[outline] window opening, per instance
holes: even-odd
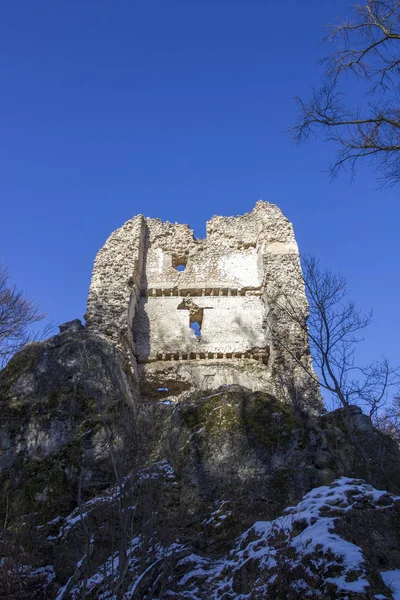
[[[185,270],[186,269],[187,261],[187,257],[184,255],[173,255],[172,258],[172,267],[176,269],[177,271],[181,272]]]
[[[191,328],[194,332],[197,337],[201,337],[201,327],[199,322],[197,321],[193,321],[190,325]]]
[[[204,310],[211,307],[202,307],[198,306],[189,295],[181,301],[177,308],[179,310],[187,310],[189,313],[189,326],[192,330],[197,338],[200,338],[202,335],[201,331],[203,320]]]

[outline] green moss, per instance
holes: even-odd
[[[243,411],[243,419],[247,434],[252,436],[257,443],[265,447],[275,446],[281,443],[285,443],[295,430],[301,428],[301,422],[295,415],[292,408],[281,403],[271,396],[267,395],[262,395],[256,397],[250,402],[244,404]]]
[[[33,366],[42,354],[44,350],[43,348],[43,344],[38,342],[34,342],[25,346],[22,350],[15,354],[5,367],[0,373],[0,396],[5,393],[7,393],[14,383]]]
[[[66,400],[74,395],[74,391],[72,386],[66,386],[60,388],[49,391],[46,396],[46,400],[45,400],[47,408],[57,408],[61,404],[63,404]]]
[[[41,515],[40,520],[51,520],[55,514],[69,510],[76,500],[79,474],[83,465],[82,458],[86,448],[90,448],[93,438],[104,426],[93,398],[81,390],[64,387],[59,389],[51,390],[39,403],[22,405],[25,411],[25,418],[21,418],[21,411],[14,406],[16,402],[10,401],[5,403],[7,426],[12,436],[22,433],[30,425],[44,431],[49,430],[53,421],[67,424],[69,442],[43,459],[31,458],[26,450],[20,452],[13,464],[0,479],[0,487],[3,491],[0,495],[0,520],[7,517],[9,523],[17,522],[22,515],[37,513]],[[105,417],[108,422],[110,418],[106,411]]]
[[[193,431],[204,429],[208,435],[216,435],[222,432],[241,432],[256,443],[265,447],[275,446],[288,440],[295,429],[301,429],[301,422],[294,414],[292,408],[284,405],[268,394],[255,394],[249,396],[222,394],[216,394],[202,401],[195,406],[186,407],[183,413],[186,425]]]
[[[229,401],[229,398],[220,395],[216,395],[202,401],[199,405],[186,411],[184,415],[186,424],[193,430],[204,428],[207,433],[213,435],[217,434],[222,431],[243,430],[243,425],[240,413],[240,408],[236,401]]]
[[[7,519],[10,524],[18,522],[23,515],[35,514],[35,519],[40,515],[39,519],[45,521],[51,520],[54,516],[70,509],[76,499],[77,481],[73,482],[65,475],[65,467],[71,468],[74,463],[79,463],[80,449],[76,447],[67,450],[56,456],[51,456],[42,460],[36,460],[19,458],[7,475],[1,482],[3,486],[0,509],[0,513],[7,514]]]
[[[65,463],[58,458],[58,460],[51,459],[37,460],[31,460],[25,465],[24,472],[24,481],[21,481],[24,499],[31,505],[40,501],[38,495],[48,495],[54,498],[54,495],[60,501],[61,492],[65,492],[65,488],[67,483],[63,468]]]

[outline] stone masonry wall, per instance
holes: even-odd
[[[89,295],[86,318],[88,327],[112,338],[119,348],[131,354],[143,390],[150,396],[157,393],[157,382],[168,379],[170,388],[178,392],[191,386],[208,387],[220,384],[241,383],[252,389],[262,389],[282,395],[276,388],[285,380],[305,389],[304,371],[293,358],[294,354],[312,370],[306,336],[300,327],[286,321],[284,311],[280,311],[271,300],[291,296],[307,315],[307,304],[301,277],[299,258],[292,226],[275,205],[259,201],[251,213],[236,217],[213,217],[207,224],[207,237],[203,240],[195,239],[189,226],[136,216],[111,235],[96,258]],[[276,333],[289,340],[291,352],[283,352],[277,341]],[[314,389],[307,394],[314,397],[318,392]]]
[[[134,339],[139,360],[143,362],[159,358],[161,354],[240,353],[249,352],[253,349],[262,349],[265,345],[265,333],[262,327],[264,307],[260,296],[202,296],[193,298],[195,305],[203,311],[201,327],[201,338],[190,327],[190,310],[178,307],[182,304],[182,296],[153,296],[140,298],[138,316],[134,323]]]
[[[113,232],[96,256],[87,303],[86,322],[89,328],[112,339],[119,348],[132,348],[132,331],[131,326],[138,302],[145,241],[145,221],[142,215],[138,215],[124,224],[121,228]]]

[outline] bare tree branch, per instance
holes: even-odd
[[[308,336],[313,362],[321,387],[344,407],[356,403],[373,416],[386,401],[389,388],[400,383],[400,374],[399,369],[392,368],[385,357],[364,367],[358,366],[355,362],[355,356],[358,345],[362,340],[362,332],[371,322],[372,313],[362,314],[348,297],[346,280],[340,275],[322,271],[317,260],[311,256],[302,259],[302,270],[298,269],[299,284],[304,284],[309,306],[309,315],[304,314],[304,305],[297,304],[295,298],[268,296],[268,302],[291,322],[302,328]],[[315,381],[315,375],[306,363],[296,356],[290,346],[290,341],[283,336],[270,331],[274,343],[282,349]]]
[[[36,323],[42,320],[45,316],[34,303],[26,298],[23,292],[19,290],[9,282],[9,275],[7,269],[0,265],[0,368],[6,363],[8,359],[24,345],[29,342],[34,341],[39,337],[42,337],[42,333],[35,332],[30,328],[32,324]],[[46,328],[45,333],[49,330]]]
[[[348,167],[354,175],[359,159],[367,159],[375,169],[383,185],[400,183],[400,3],[393,0],[367,0],[366,4],[353,6],[354,19],[350,20],[345,19],[332,28],[327,40],[337,48],[331,55],[321,61],[325,68],[320,88],[313,90],[311,99],[304,101],[300,98],[296,98],[299,108],[299,118],[297,124],[289,131],[296,141],[300,144],[321,129],[327,141],[334,142],[338,149],[336,159],[330,168],[331,175],[335,176],[344,168]],[[343,78],[349,75],[358,78],[366,85],[366,97],[374,97],[374,101],[361,101],[354,106],[343,92]]]

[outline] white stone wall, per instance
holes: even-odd
[[[260,296],[245,296],[197,297],[193,298],[197,306],[203,309],[203,317],[201,329],[201,337],[197,337],[191,328],[189,311],[178,307],[182,301],[182,297],[156,297],[140,297],[138,311],[133,324],[136,352],[139,360],[155,359],[158,353],[244,353],[249,350],[265,347],[265,332],[263,328],[264,306]]]
[[[301,275],[298,251],[292,226],[277,206],[259,200],[252,212],[234,217],[213,217],[207,224],[207,237],[202,240],[196,239],[190,226],[137,216],[111,235],[96,257],[89,294],[86,318],[88,327],[111,338],[119,348],[129,355],[138,357],[140,363],[141,385],[145,389],[151,378],[167,374],[178,381],[182,373],[187,384],[209,388],[211,368],[214,382],[238,383],[254,390],[273,385],[277,394],[284,398],[283,388],[312,389],[301,364],[312,371],[307,336],[301,324],[289,322],[285,311],[273,304],[277,299],[292,298],[304,313],[303,324],[307,314],[307,303]],[[189,326],[191,310],[203,310],[202,334],[199,339]],[[178,305],[186,298],[190,298],[191,308],[179,310]],[[182,273],[176,268],[179,263],[186,266]],[[282,348],[281,340],[285,340],[289,352]],[[317,394],[313,388],[311,395]]]
[[[276,390],[270,370],[266,368],[262,369],[257,362],[246,359],[229,359],[225,360],[200,360],[168,362],[164,363],[158,362],[152,362],[138,365],[144,394],[154,397],[165,398],[165,391],[161,388],[167,388],[170,395],[176,395],[188,388],[211,390],[226,385],[238,385],[256,391],[263,391],[274,394]]]
[[[88,298],[85,318],[88,327],[111,338],[120,348],[132,345],[132,323],[135,313],[139,295],[141,277],[142,273],[145,232],[145,222],[143,216],[138,215],[124,224],[121,228],[113,232],[96,256]]]
[[[200,240],[191,244],[191,249],[185,253],[178,253],[174,248],[164,249],[159,246],[147,248],[146,261],[144,268],[146,275],[144,282],[146,288],[172,288],[195,289],[224,287],[238,289],[245,287],[259,288],[262,283],[263,272],[260,251],[254,247],[242,250],[231,250],[223,252],[215,245],[208,246],[207,240]],[[185,270],[180,272],[174,266],[174,260],[181,255],[185,265]]]

